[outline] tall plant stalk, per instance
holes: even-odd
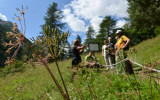
[[[45,37],[43,41],[46,41],[47,42],[46,46],[50,48],[49,49],[52,59],[56,60],[55,61],[56,66],[58,70],[60,77],[66,93],[67,95],[68,100],[70,100],[69,94],[66,86],[61,72],[57,61],[58,58],[64,48],[65,44],[67,40],[67,38],[70,34],[69,32],[65,32],[62,34],[60,34],[58,29],[54,28],[56,29],[51,29],[50,26],[45,26],[47,27],[43,27],[43,30]],[[61,48],[58,47],[61,46]]]
[[[49,67],[46,63],[46,62],[43,61],[35,51],[29,44],[24,41],[21,41],[24,43],[31,49],[38,58],[43,64],[47,70],[54,81],[56,85],[60,91],[60,92],[65,100],[68,100],[68,98],[59,84],[52,72]]]
[[[134,75],[133,75],[136,82],[137,90],[133,87],[135,86],[133,85],[131,80],[127,72],[126,71],[125,65],[123,64],[122,63],[123,69],[124,69],[127,76],[129,80],[129,84],[130,84],[137,94],[139,96],[140,100],[142,100],[142,97],[141,97],[138,85],[138,83]],[[122,60],[119,56],[120,62]],[[134,73],[133,72],[133,74],[134,74]]]
[[[70,100],[70,99],[67,88],[66,86],[63,78],[60,70],[58,64],[57,60],[56,62],[55,62],[59,73],[64,87],[67,95],[68,100]]]
[[[56,61],[56,65],[58,69],[59,73],[61,77],[62,82],[64,86],[66,93],[64,92],[54,75],[49,67],[45,61],[43,60],[42,59],[32,47],[26,42],[25,42],[24,38],[25,39],[26,26],[25,23],[25,16],[24,18],[25,13],[27,10],[27,8],[25,9],[24,10],[22,5],[22,9],[21,11],[18,7],[17,10],[20,14],[20,16],[18,16],[15,14],[16,19],[18,20],[21,28],[21,29],[22,30],[18,29],[18,25],[15,22],[13,28],[13,32],[8,32],[6,33],[8,38],[16,39],[15,40],[14,42],[10,41],[9,43],[4,43],[5,46],[11,46],[6,52],[6,53],[10,53],[11,49],[18,47],[11,58],[7,59],[9,60],[5,62],[8,63],[9,63],[9,64],[13,62],[15,57],[16,57],[17,53],[18,53],[19,49],[20,48],[22,43],[26,44],[33,52],[36,56],[43,64],[49,73],[59,90],[65,100],[70,100],[69,97],[68,92],[64,83],[64,82],[63,78],[59,69],[58,63]],[[67,39],[69,31],[68,33],[60,36],[62,37],[60,38],[65,37],[65,41]],[[60,53],[64,48],[60,49],[62,50],[58,53],[58,55],[53,56],[56,58],[60,55]],[[56,43],[57,45],[57,37],[55,36]],[[55,50],[55,52],[52,54],[56,53],[57,54]],[[51,38],[52,40],[54,39],[52,38]],[[56,44],[55,47],[57,46]],[[56,35],[55,33],[54,35]],[[56,47],[55,49],[57,49]],[[59,37],[58,38],[59,40]]]

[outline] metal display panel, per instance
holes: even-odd
[[[99,44],[97,43],[90,43],[88,44],[89,48],[89,51],[98,52],[100,51],[99,46]]]

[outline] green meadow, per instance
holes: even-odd
[[[70,96],[70,100],[136,100],[141,98],[143,100],[148,100],[152,98],[152,100],[158,100],[160,96],[160,86],[159,79],[151,77],[150,81],[150,73],[143,72],[143,70],[138,71],[141,73],[135,74],[135,78],[133,75],[126,75],[116,74],[116,70],[110,70],[106,71],[105,68],[101,69],[79,68],[78,73],[75,77],[74,81],[70,83],[72,73],[71,64],[72,58],[67,60],[58,62],[61,71]],[[45,68],[42,64],[36,65],[35,66],[18,61],[13,65],[7,66],[1,70],[0,75],[0,100],[58,100],[62,100],[63,98],[60,93],[58,89]],[[129,49],[136,48],[136,54],[134,53],[129,54],[129,58],[137,62],[146,66],[153,63],[156,63],[155,66],[152,66],[153,68],[160,69],[160,35],[158,37],[144,41],[141,43]],[[55,63],[50,63],[49,66],[58,81],[63,88],[62,83]],[[104,64],[104,60],[100,51],[99,53],[95,53],[95,55],[99,60],[100,64]],[[86,53],[81,56],[82,58],[82,63],[79,65],[83,66],[84,58],[87,53]],[[153,73],[155,77],[160,77],[159,73]],[[138,96],[137,91],[140,91]],[[136,88],[138,84],[138,89]],[[23,67],[23,69],[19,68]]]

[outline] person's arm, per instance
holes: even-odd
[[[85,63],[88,65],[92,64],[91,63],[87,61]]]
[[[85,45],[81,46],[78,46],[77,49],[80,50],[85,48]]]
[[[115,56],[118,56],[119,50],[117,49],[115,53]]]
[[[79,50],[79,54],[82,54],[84,50],[85,46],[85,45],[81,46],[78,46],[77,49]]]
[[[129,44],[130,40],[131,39],[127,39],[126,42],[122,48],[124,48]]]
[[[125,36],[122,36],[123,40],[126,41],[123,47],[121,48],[123,49],[128,46],[128,45],[130,41],[130,39]]]

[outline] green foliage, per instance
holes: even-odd
[[[160,95],[159,93],[160,87],[154,79],[151,80],[151,84],[149,78],[146,74],[139,74],[135,76],[138,82],[137,84],[133,76],[134,75],[130,75],[130,82],[127,75],[118,75],[114,72],[117,70],[111,70],[107,71],[102,69],[91,69],[87,68],[79,69],[76,77],[73,83],[70,82],[70,78],[72,73],[70,67],[71,69],[71,58],[67,61],[62,61],[59,63],[59,67],[61,70],[64,77],[65,83],[66,81],[68,91],[70,95],[71,99],[94,100],[105,100],[103,99],[112,100],[134,100],[140,99],[132,87],[136,88],[138,83],[140,94],[143,100],[151,99],[151,87],[152,85],[152,95],[154,100],[159,99]],[[16,99],[14,100],[21,99],[41,99],[45,100],[50,99],[56,100],[59,99],[63,99],[59,92],[53,81],[49,76],[47,71],[40,65],[35,66],[35,69],[28,68],[28,64],[24,66],[23,62],[16,60],[13,65],[7,65],[4,69],[0,69],[1,75],[7,77],[0,77],[0,98],[5,100],[8,99]],[[143,63],[144,62],[150,63],[151,59],[154,56],[157,61],[156,63],[160,63],[158,52],[160,48],[159,43],[159,36],[154,39],[143,42],[135,47],[138,51],[136,56],[133,54],[129,55],[130,58],[136,58],[137,62]],[[63,49],[59,49],[59,44],[64,47],[65,42],[59,38],[67,39],[68,34],[62,35],[58,30],[51,26],[52,27],[45,27],[44,32],[45,36],[43,37],[44,41],[38,41],[41,37],[37,39],[37,42],[45,42],[53,58],[57,58],[60,54]],[[143,39],[149,38],[152,34],[153,28],[145,28],[143,29],[132,26],[128,32],[127,28],[124,32],[126,33],[130,33],[129,37],[135,36],[134,38],[134,42],[137,43],[141,40],[135,38],[140,37]],[[103,45],[103,40],[106,36],[105,27],[97,37],[96,41],[102,45]],[[57,66],[53,63],[49,65],[53,71],[55,76],[58,80],[57,81],[62,85],[60,77],[58,73],[55,68],[50,66]],[[105,64],[100,52],[95,54],[96,57],[100,58],[100,63]],[[137,0],[135,1],[141,4],[141,5],[145,4],[146,0],[144,1]],[[108,36],[110,32],[108,27]],[[132,0],[127,0],[131,2],[134,3]],[[25,52],[29,52],[25,48]],[[82,58],[86,56],[82,54]],[[22,72],[24,73],[14,73],[17,72]],[[12,72],[14,74],[8,74]],[[50,12],[51,8],[50,9],[48,12]],[[50,23],[50,21],[46,23]],[[101,26],[105,26],[104,24]],[[84,59],[82,59],[83,63]],[[24,68],[26,68],[25,70],[24,72]],[[56,4],[53,5],[56,6]],[[50,19],[45,19],[48,20]],[[41,48],[36,48],[39,49]]]
[[[75,89],[73,91],[75,92],[72,92],[74,96],[72,99],[74,98],[79,99],[83,99],[85,100],[92,99],[105,100],[103,99],[112,100],[116,100],[123,99],[121,100],[127,99],[132,100],[139,99],[129,81],[126,75],[116,75],[115,72],[110,71],[108,72],[103,72],[96,70],[89,69],[85,69],[85,74],[84,74],[80,72],[79,73],[77,77],[77,78],[73,84],[74,84]],[[150,91],[151,93],[150,88],[149,77],[139,75],[136,75],[137,81],[138,79],[138,84],[140,88],[140,92],[142,97],[142,99],[147,99],[151,98]],[[158,99],[158,96],[160,96],[158,93],[159,90],[156,87],[156,85],[152,79],[152,88],[154,91],[153,95],[155,96],[154,99]],[[129,76],[134,87],[136,88],[136,83],[132,75],[130,76]],[[142,78],[143,76],[143,80]]]
[[[160,47],[160,36],[158,36],[152,39],[149,39],[145,41],[144,41],[137,45],[132,47],[131,49],[130,47],[130,50],[135,49],[136,53],[136,55],[133,53],[129,53],[130,60],[131,59],[132,59],[137,62],[144,65],[148,66],[148,64],[150,64],[154,61],[152,60],[156,60],[154,62],[158,63],[157,64],[157,68],[160,68],[159,63],[160,65],[160,55],[159,57],[160,53],[160,49],[159,51]]]
[[[0,47],[1,49],[0,49],[0,67],[3,67],[5,64],[4,63],[6,59],[8,58],[6,57],[5,52],[7,49],[6,47],[3,46],[3,42],[7,41],[6,42],[9,42],[9,39],[8,40],[6,34],[7,31],[11,31],[13,24],[10,25],[10,24],[7,23],[11,23],[11,22],[6,22],[4,23],[4,21],[0,20]],[[7,24],[7,25],[6,25]]]
[[[157,26],[154,30],[155,34],[158,35],[160,34],[160,26]]]
[[[105,34],[106,36],[104,37],[109,37],[109,35],[110,35],[112,30],[115,28],[116,22],[116,21],[109,16],[106,16],[102,21],[100,25],[100,29],[99,33],[101,34]]]
[[[160,25],[159,22],[160,24],[160,18],[159,20],[160,15],[159,10],[160,12],[159,8],[160,2],[156,0],[128,0],[128,4],[129,6],[127,11],[129,15],[129,18],[128,18],[130,22],[130,30],[135,30],[137,31],[133,33],[131,33],[132,31],[128,34],[132,34],[136,35],[140,40],[140,41],[150,38],[155,37],[156,35],[154,31],[155,28]],[[134,37],[135,42],[136,41]]]
[[[95,30],[94,30],[92,25],[89,25],[86,35],[86,38],[84,44],[88,47],[88,43],[94,42]],[[86,48],[87,52],[88,50],[88,48]]]
[[[47,11],[45,18],[44,16],[45,24],[41,26],[44,26],[42,27],[49,26],[51,27],[51,29],[57,28],[60,29],[64,28],[64,23],[61,22],[62,17],[61,13],[62,15],[62,11],[59,10],[58,7],[57,3],[53,2],[53,4],[49,6],[48,10]]]
[[[71,99],[80,99],[89,100],[93,99],[100,100],[119,100],[119,99],[123,100],[127,99],[132,100],[138,100],[139,98],[131,86],[126,75],[116,75],[115,70],[111,71],[107,71],[100,69],[96,70],[92,69],[85,69],[85,73],[86,74],[82,73],[82,69],[79,69],[78,74],[77,74],[72,84],[70,81],[71,75],[72,73],[70,67],[71,69],[71,59],[67,60],[69,61],[60,61],[59,64],[63,76],[67,86],[68,91],[70,95]],[[35,69],[31,69],[27,67],[27,69],[22,73],[21,74],[17,73],[11,75],[7,75],[6,78],[0,78],[0,86],[1,84],[0,93],[0,98],[3,99],[13,98],[16,99],[50,99],[52,98],[54,100],[58,99],[62,99],[61,95],[60,94],[52,80],[49,76],[46,70],[41,65],[37,65]],[[141,95],[143,100],[150,99],[151,97],[150,92],[150,86],[149,77],[144,74],[138,74],[140,75],[136,75],[136,76],[140,90]],[[160,96],[158,91],[160,91],[160,86],[156,84],[152,77],[152,81],[153,99],[155,100],[159,99]],[[54,72],[54,74],[60,83],[61,83],[60,78],[57,71],[56,70],[55,72],[56,68],[51,66],[55,66],[55,63],[51,64],[50,63],[50,67]],[[104,64],[104,62],[103,58],[100,53],[96,53],[95,56],[101,60],[100,63]],[[130,76],[132,84],[136,87],[136,83],[132,75]],[[82,58],[86,57],[82,54]],[[84,59],[82,59],[83,63]]]
[[[15,51],[17,48],[16,47],[14,48],[13,49],[10,53],[10,55],[5,54],[7,53],[6,52],[10,46],[7,46],[7,47],[3,44],[8,43],[10,42],[11,44],[11,40],[13,42],[17,40],[14,38],[9,38],[6,33],[7,32],[12,32],[13,25],[12,23],[8,21],[4,21],[0,20],[0,49],[1,47],[0,52],[0,67],[4,67],[5,65],[5,61],[7,60],[7,56],[8,58],[11,54],[12,56],[14,52],[12,51]],[[30,51],[23,43],[22,45],[23,49],[21,48],[19,49],[19,53],[17,55],[17,59],[21,60],[23,56],[23,55],[27,54],[29,57],[30,58],[31,58],[32,52],[30,52]],[[33,44],[26,38],[23,40],[25,41],[31,45]]]
[[[100,29],[99,33],[93,41],[94,42],[99,43],[100,47],[100,51],[101,50],[103,45],[104,45],[104,40],[108,40],[108,37],[112,35],[113,35],[112,32],[112,31],[115,27],[116,21],[109,16],[106,16],[102,21],[100,25]]]
[[[65,32],[61,33],[60,32],[57,28],[53,29],[50,28],[52,27],[44,27],[43,29],[44,35],[44,39],[42,41],[44,44],[45,48],[47,48],[48,52],[47,54],[50,54],[53,59],[57,59],[62,52],[63,50],[68,37],[70,34],[69,32]]]
[[[81,41],[82,43],[80,35],[78,34],[76,38],[77,39],[79,40],[81,46]]]
[[[103,44],[104,46],[104,40],[106,40],[108,39],[104,37],[106,37],[106,34],[102,33],[98,34],[96,37],[96,39],[92,40],[96,43],[99,43],[100,49],[101,51],[102,49]]]
[[[48,7],[46,14],[45,18],[44,16],[45,23],[46,24],[42,25],[42,29],[46,27],[50,27],[50,31],[55,30],[53,29],[57,28],[60,34],[64,34],[63,33],[62,29],[64,29],[65,23],[61,23],[63,22],[61,21],[63,17],[62,15],[62,11],[58,9],[58,4],[54,2]],[[41,56],[43,57],[47,56],[47,52],[45,52],[49,50],[45,50],[47,49],[42,47],[45,47],[45,41],[44,41],[40,43],[43,43],[38,45],[40,45],[39,48],[41,48]],[[65,54],[65,53],[67,51],[63,50],[64,52],[61,52],[59,58],[57,59],[64,59],[66,55]],[[45,35],[44,31],[39,34],[42,34],[42,36],[38,36],[36,40],[37,41],[44,39],[44,35]],[[60,47],[61,43],[61,42],[62,41],[58,40],[59,41],[57,45],[58,49]]]
[[[89,25],[88,29],[86,34],[85,45],[88,45],[89,42],[93,42],[93,41],[95,34],[95,30],[94,30],[92,25]]]
[[[0,76],[5,76],[11,73],[20,72],[24,71],[25,67],[23,63],[25,63],[19,60],[15,60],[13,64],[12,65],[8,65],[1,69]]]

